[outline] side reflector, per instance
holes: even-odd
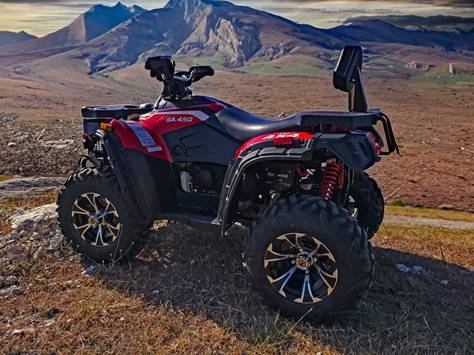
[[[274,144],[274,146],[288,146],[293,144],[293,138],[291,137],[277,137],[279,138],[274,138],[273,142]]]
[[[101,122],[99,126],[99,128],[105,131],[111,132],[113,130],[113,126],[112,125],[107,123]]]

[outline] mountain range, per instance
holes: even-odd
[[[27,33],[23,31],[16,33],[17,32],[4,31],[0,31],[0,47],[1,47],[22,42],[27,41],[33,39],[37,38],[36,37]]]
[[[270,13],[220,0],[169,0],[165,7],[148,11],[136,6],[130,8],[120,3],[112,7],[96,5],[68,26],[46,36],[3,47],[0,56],[27,53],[41,57],[55,54],[86,62],[91,73],[103,73],[126,67],[149,56],[163,54],[176,54],[191,57],[209,58],[227,68],[238,68],[254,64],[270,63],[289,58],[307,61],[313,65],[328,68],[334,64],[339,50],[346,44],[363,44],[371,57],[382,56],[388,53],[403,60],[414,59],[430,60],[435,64],[447,62],[463,63],[474,66],[474,33],[462,31],[448,32],[432,31],[422,28],[414,30],[401,27],[389,22],[371,18],[354,19],[349,23],[330,29],[321,29],[308,25],[300,24]]]
[[[128,7],[119,2],[115,6],[111,7],[100,5],[96,5],[92,7],[86,12],[82,14],[69,25],[55,32],[40,38],[36,38],[11,46],[2,49],[2,54],[12,54],[32,52],[47,50],[55,48],[71,48],[85,43],[107,32],[135,15],[145,12],[146,10],[136,5],[132,7]]]

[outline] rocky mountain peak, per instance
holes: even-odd
[[[202,3],[202,0],[169,0],[165,7],[166,8],[184,8],[189,7],[196,6]]]
[[[135,15],[138,14],[142,13],[147,11],[147,10],[137,5],[134,5],[128,8],[128,9],[131,13]]]
[[[230,4],[229,2],[221,0],[169,0],[165,7],[165,8],[182,9],[189,11],[198,8],[208,6],[217,5]]]

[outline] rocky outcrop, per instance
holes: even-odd
[[[0,198],[15,198],[27,196],[32,196],[40,194],[58,188],[64,182],[65,178],[57,177],[14,177],[8,180],[0,181]]]
[[[10,224],[13,231],[11,235],[15,235],[27,231],[31,231],[35,232],[42,231],[47,228],[49,229],[57,224],[55,219],[56,215],[56,204],[48,204],[29,210],[25,211],[21,209],[12,215],[9,219]]]
[[[238,67],[244,65],[246,61],[256,53],[261,46],[257,27],[247,24],[239,23],[238,19],[229,20],[224,18],[219,18],[215,25],[211,27],[208,19],[204,20],[197,29],[182,45],[177,54],[188,54],[209,56],[218,55],[222,57],[225,66],[230,67]]]
[[[50,253],[57,257],[62,257],[68,255],[71,251],[63,248],[63,237],[61,233],[57,221],[56,204],[50,204],[27,210],[19,209],[8,219],[11,225],[11,231],[8,235],[0,237],[0,264],[3,268],[0,272],[0,295],[7,294],[17,295],[22,293],[23,289],[18,285],[21,284],[18,270],[20,267],[19,263],[23,262],[29,259],[36,260],[44,256],[45,253]]]

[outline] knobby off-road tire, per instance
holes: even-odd
[[[136,221],[131,217],[127,203],[123,195],[113,172],[107,168],[100,172],[94,168],[84,168],[77,172],[68,179],[59,193],[57,200],[58,222],[66,241],[77,251],[89,258],[102,263],[107,263],[132,258],[142,250],[147,241],[149,226]],[[99,225],[95,224],[84,233],[85,227],[77,229],[78,225],[89,223],[91,219],[84,211],[96,211],[94,204],[105,211],[99,211],[100,214],[106,213],[102,220],[100,239],[96,237]],[[95,222],[100,224],[100,218]]]
[[[362,227],[366,229],[367,235],[369,240],[375,235],[383,221],[384,215],[384,199],[381,191],[376,181],[368,176],[365,172],[364,173],[356,174],[355,179],[350,191],[350,196],[354,199],[355,207],[357,209],[357,213],[356,217]]]
[[[272,308],[281,310],[282,315],[316,321],[320,321],[336,315],[347,309],[360,299],[372,283],[374,272],[374,265],[369,243],[365,232],[346,210],[331,202],[318,197],[294,197],[283,199],[268,207],[264,213],[252,226],[244,255],[244,266],[249,273],[254,286],[259,293]],[[308,252],[314,252],[310,244],[316,239],[320,243],[312,265],[310,260],[306,265],[309,271],[298,268],[281,289],[286,277],[276,281],[290,269],[302,264],[301,255],[306,257]],[[285,255],[296,254],[298,247],[303,244],[304,252],[299,251],[294,263],[289,257],[285,259]],[[324,275],[332,288],[323,289],[326,285],[320,275]],[[283,245],[288,244],[285,238],[294,244],[299,244],[296,248],[289,245],[285,251]],[[303,286],[304,278],[309,274],[307,285]],[[337,279],[331,279],[327,274],[336,275]],[[308,289],[308,284],[312,287],[310,295]],[[330,253],[335,262],[329,258]],[[318,246],[315,241],[313,247]]]

